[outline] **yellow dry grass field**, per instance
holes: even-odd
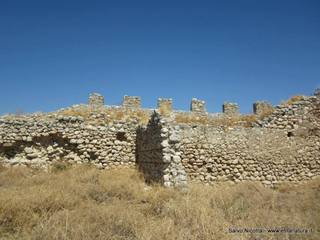
[[[235,239],[239,240],[246,239],[296,239],[315,240],[320,239],[320,183],[319,179],[297,186],[283,185],[275,189],[266,188],[257,183],[243,183],[235,185],[224,183],[208,186],[191,184],[187,190],[170,189],[155,185],[151,186],[145,185],[142,176],[135,170],[126,169],[105,171],[92,168],[88,166],[74,167],[63,167],[59,166],[48,172],[26,168],[0,168],[0,239],[60,239],[88,240],[93,239],[131,239],[154,240],[175,239],[180,240],[197,239]],[[304,232],[295,233],[287,231],[280,233],[267,233],[268,229],[283,229],[286,228]],[[263,231],[258,234],[257,229]]]

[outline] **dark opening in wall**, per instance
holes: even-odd
[[[213,173],[213,171],[212,167],[207,167],[207,172],[209,173]]]
[[[116,137],[117,140],[122,141],[127,141],[126,133],[124,132],[117,132]]]
[[[294,136],[293,132],[288,132],[287,135],[289,137],[293,137]]]

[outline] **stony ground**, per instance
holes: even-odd
[[[63,165],[57,165],[51,173],[23,168],[0,168],[0,239],[141,239],[145,240],[154,239],[253,239],[320,239],[320,183],[319,179],[297,186],[283,185],[275,189],[266,188],[257,183],[242,183],[235,185],[221,184],[214,186],[192,185],[186,190],[169,189],[158,186],[146,186],[141,176],[134,170],[121,170],[107,171],[99,170],[88,167],[77,167],[69,168]],[[288,233],[288,229],[282,233],[267,233],[268,227],[272,230],[286,227],[300,231],[312,231],[307,233]],[[235,233],[244,229],[252,231],[264,231],[261,233]]]

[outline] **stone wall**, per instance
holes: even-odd
[[[64,161],[72,163],[92,163],[101,168],[110,168],[120,166],[135,166],[135,145],[137,122],[123,122],[119,121],[112,122],[104,126],[94,126],[86,123],[81,118],[73,117],[59,116],[50,120],[41,120],[31,117],[22,117],[18,119],[0,119],[0,161],[7,165],[22,165],[46,167],[58,161]]]
[[[77,105],[51,113],[20,116],[4,116],[0,118],[0,163],[11,166],[22,165],[42,167],[48,167],[56,162],[63,161],[71,163],[91,163],[100,168],[129,167],[137,166],[144,174],[147,182],[158,182],[167,186],[184,186],[189,181],[198,181],[210,184],[219,181],[259,181],[270,186],[286,181],[297,182],[307,180],[320,175],[320,95],[296,98],[273,108],[265,103],[256,104],[255,114],[248,117],[238,114],[238,106],[234,104],[225,104],[224,114],[206,113],[204,101],[192,99],[190,112],[172,111],[172,99],[159,99],[158,109],[141,109],[141,98],[125,96],[123,106],[105,106],[100,95],[94,94],[90,96],[88,105]]]
[[[266,128],[281,129],[285,129],[289,131],[292,130],[292,131],[302,127],[305,125],[316,125],[313,127],[319,127],[317,119],[319,117],[320,107],[320,97],[314,96],[308,97],[301,97],[301,99],[295,102],[288,104],[283,104],[275,107],[275,109],[273,113],[261,121],[258,121],[259,126]]]
[[[267,185],[271,185],[286,181],[292,181],[297,182],[310,179],[315,176],[320,175],[320,138],[317,136],[288,136],[287,132],[279,129],[247,128],[233,128],[227,131],[219,128],[210,128],[203,126],[192,127],[188,126],[184,126],[181,135],[182,140],[180,149],[182,153],[181,159],[190,180],[212,183],[218,181],[229,181],[238,182],[247,180],[260,181]]]
[[[247,128],[238,126],[226,128],[204,125],[184,124],[180,124],[180,136],[181,140],[179,150],[181,153],[181,161],[189,181],[198,181],[208,183],[213,183],[217,181],[228,181],[237,182],[249,180],[252,181],[260,181],[266,185],[274,185],[278,183],[287,181],[298,182],[310,179],[320,175],[320,98],[315,96],[305,97],[300,100],[289,105],[285,104],[278,106],[272,115],[261,121],[255,127]]]

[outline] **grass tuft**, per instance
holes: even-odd
[[[79,240],[100,239],[140,239],[144,240],[181,239],[312,239],[319,239],[320,213],[320,180],[316,179],[307,183],[297,186],[286,184],[281,185],[276,189],[265,188],[261,184],[250,182],[233,185],[225,183],[220,183],[213,186],[206,186],[199,184],[191,184],[188,190],[183,192],[158,186],[146,187],[141,174],[132,169],[102,171],[88,166],[76,166],[57,171],[46,172],[25,168],[0,168],[0,239],[75,239]],[[313,229],[313,233],[303,234],[269,233],[245,233],[241,234],[229,233],[229,227],[246,228],[257,228],[284,227]]]

